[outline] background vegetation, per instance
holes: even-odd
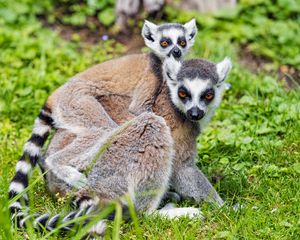
[[[234,67],[228,81],[232,85],[225,94],[223,103],[209,127],[199,139],[199,156],[198,165],[214,182],[218,190],[228,204],[220,210],[204,204],[201,207],[206,217],[205,221],[181,219],[177,221],[144,218],[138,221],[144,238],[159,239],[300,239],[300,233],[300,179],[300,94],[299,90],[300,68],[300,2],[296,0],[241,0],[235,10],[219,12],[213,15],[190,12],[183,12],[169,5],[165,8],[159,21],[186,22],[195,16],[199,29],[199,33],[190,57],[204,57],[216,62],[229,55],[233,60]],[[8,183],[14,172],[15,164],[22,151],[22,147],[30,134],[33,122],[40,108],[50,93],[74,74],[94,64],[125,53],[128,46],[114,41],[120,37],[115,33],[113,23],[115,19],[113,12],[114,1],[109,0],[103,1],[89,0],[83,1],[50,0],[40,1],[28,0],[10,1],[0,0],[0,181],[0,239],[39,239],[43,238],[33,232],[18,231],[11,229],[7,211],[7,195]],[[54,213],[62,210],[64,200],[54,201],[48,194],[42,180],[30,190],[33,209],[39,212],[49,211]],[[137,239],[136,227],[132,224],[122,224],[119,230],[121,239]],[[98,38],[95,44],[90,44],[82,34],[77,34],[84,28],[87,34],[101,36],[109,35],[109,40]],[[72,36],[67,40],[56,31],[57,27],[68,29]],[[244,206],[236,212],[230,207],[237,202]],[[138,32],[143,21],[139,21],[134,32]],[[108,230],[107,239],[112,237],[112,232]],[[184,201],[181,206],[192,204]]]

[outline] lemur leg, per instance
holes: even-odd
[[[76,139],[76,134],[74,134],[67,130],[62,129],[58,129],[55,133],[48,146],[47,150],[42,159],[40,159],[39,163],[42,168],[46,170],[48,170],[45,164],[45,159],[46,159],[50,156],[63,149],[70,144]],[[56,177],[51,170],[46,173],[45,177],[47,182],[47,186],[50,192],[55,194],[59,193],[59,197],[63,196],[72,189],[70,185],[69,185],[64,181]]]
[[[116,136],[116,140],[112,143],[104,154],[95,164],[88,175],[89,191],[81,190],[77,193],[84,199],[89,194],[95,194],[94,199],[98,199],[103,205],[113,200],[120,200],[122,204],[126,207],[127,203],[122,197],[127,193],[132,198],[135,207],[138,212],[153,212],[157,207],[164,193],[168,186],[169,179],[171,172],[173,149],[173,143],[170,131],[163,118],[156,116],[151,113],[144,113],[134,119],[132,124],[125,129]],[[101,220],[91,228],[91,232],[101,235],[105,230],[105,221]]]
[[[61,150],[49,156],[45,160],[45,167],[51,171],[58,178],[64,181],[71,186],[78,185],[85,185],[86,181],[85,177],[80,171],[86,168],[93,159],[97,151],[111,133],[111,130],[116,128],[117,124],[112,120],[98,101],[94,97],[88,96],[74,96],[67,104],[63,102],[60,107],[55,110],[55,113],[58,127],[64,128],[71,132],[76,134],[76,138],[67,146]]]
[[[81,172],[86,169],[93,160],[96,154],[101,147],[106,141],[109,136],[110,136],[110,132],[104,131],[94,131],[79,135],[67,146],[61,150],[47,157],[45,160],[46,169],[50,170],[57,178],[63,181],[67,184],[71,186],[82,187],[86,184],[86,180],[85,176]]]
[[[125,194],[129,194],[133,200],[136,209],[138,213],[145,213],[148,215],[157,214],[164,217],[173,218],[183,216],[194,217],[202,214],[199,209],[193,208],[164,208],[160,210],[156,210],[164,194],[167,189],[171,172],[173,153],[173,143],[169,128],[166,125],[164,119],[151,113],[144,113],[134,119],[134,123],[121,133],[113,144],[98,162],[94,166],[88,177],[89,185],[100,200],[105,202],[114,199],[118,199]]]
[[[101,201],[107,201],[120,198],[125,194],[129,193],[133,200],[138,211],[144,211],[156,209],[164,193],[168,186],[169,179],[171,172],[173,148],[173,143],[170,131],[166,124],[164,119],[151,113],[144,113],[133,119],[133,123],[117,135],[116,139],[103,155],[96,163],[91,170],[88,176],[89,187],[95,192]]]
[[[198,202],[203,201],[207,201],[215,203],[220,206],[222,206],[224,202],[216,191],[211,184],[205,175],[199,170],[195,164],[193,159],[191,159],[181,164],[174,164],[174,168],[173,173],[171,180],[172,186],[178,194],[179,193],[182,197],[191,198]]]

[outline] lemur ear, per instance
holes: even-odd
[[[169,84],[175,85],[177,82],[177,75],[179,72],[182,65],[182,63],[181,62],[176,60],[172,55],[164,60],[163,67],[164,78],[166,79]]]
[[[153,23],[149,21],[145,20],[142,30],[142,35],[146,43],[148,42],[151,43],[149,42],[154,42],[155,40],[155,34],[156,36],[158,26]]]
[[[229,57],[224,57],[226,58],[222,61],[216,64],[218,65],[216,65],[217,70],[218,78],[219,76],[218,84],[222,83],[226,78],[228,74],[232,67],[232,65],[231,61]]]
[[[185,24],[183,25],[186,30],[188,39],[188,41],[194,40],[195,37],[197,33],[197,28],[195,19],[193,19],[191,20]]]

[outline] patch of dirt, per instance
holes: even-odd
[[[239,53],[239,56],[241,64],[243,65],[251,71],[253,72],[264,71],[271,73],[272,73],[276,72],[278,77],[279,81],[284,83],[288,90],[289,89],[295,88],[300,86],[300,72],[293,68],[293,67],[285,65],[281,65],[277,70],[274,70],[274,67],[271,66],[272,62],[269,60],[260,56],[257,56],[252,53],[247,47],[248,46],[242,46]]]
[[[251,52],[247,47],[248,46],[242,46],[239,53],[239,56],[241,64],[245,66],[250,70],[255,72],[256,71],[260,70],[264,70],[267,68],[265,67],[267,64],[271,64],[271,61],[268,60],[257,56],[252,53]]]
[[[293,88],[300,87],[300,72],[295,70],[293,67],[285,66],[287,65],[282,65],[278,70],[278,76],[280,81],[282,81],[286,82],[288,88]]]
[[[40,19],[39,19],[44,26],[58,32],[63,39],[69,41],[74,41],[78,40],[89,44],[95,44],[101,41],[104,35],[105,36],[106,36],[108,31],[101,25],[98,22],[95,18],[88,18],[88,23],[92,23],[96,26],[94,31],[85,26],[79,27],[81,26],[75,26],[62,24],[58,22],[49,24],[44,18],[40,17]]]

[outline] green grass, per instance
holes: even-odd
[[[299,87],[288,91],[278,80],[275,73],[271,74],[261,71],[254,73],[239,64],[238,51],[241,42],[232,40],[232,35],[226,27],[234,25],[234,21],[217,29],[204,28],[200,30],[191,57],[204,57],[214,61],[219,61],[227,55],[233,59],[233,69],[229,78],[232,87],[225,93],[224,99],[213,120],[199,140],[199,155],[198,166],[209,176],[219,175],[224,178],[216,184],[217,190],[226,201],[226,206],[220,209],[204,204],[200,206],[206,217],[205,221],[182,219],[175,221],[169,221],[157,218],[140,218],[138,223],[122,224],[118,230],[119,222],[113,223],[109,226],[106,239],[117,238],[119,233],[121,239],[137,239],[137,224],[144,238],[153,239],[300,239],[300,233],[300,122],[300,94]],[[87,45],[83,43],[63,41],[56,33],[42,26],[34,15],[39,9],[32,11],[28,7],[26,15],[9,21],[12,17],[9,12],[9,7],[4,8],[4,1],[0,1],[0,56],[0,212],[0,239],[39,239],[43,238],[32,231],[17,231],[11,228],[7,210],[7,192],[9,181],[13,175],[16,162],[22,151],[23,146],[30,134],[34,119],[49,94],[74,74],[94,64],[121,54],[124,48],[112,41],[102,42],[96,45]],[[30,189],[33,210],[40,212],[48,211],[53,212],[67,211],[64,199],[54,200],[46,190],[44,183],[41,181]],[[267,45],[262,38],[252,39],[253,35],[247,40],[260,46],[267,46],[268,50],[276,54],[279,48],[276,44]],[[243,208],[236,212],[231,209],[236,202],[242,204]],[[208,16],[201,19],[203,25],[211,23],[212,18]],[[180,206],[189,206],[193,203],[183,202]],[[276,65],[280,64],[278,57],[273,59]],[[65,239],[60,234],[51,238]],[[23,1],[30,7],[31,1]],[[254,31],[251,23],[248,31]],[[218,20],[218,26],[222,24],[222,20]],[[293,42],[300,49],[299,43]],[[37,171],[32,179],[37,178]],[[279,21],[285,22],[283,16]]]

